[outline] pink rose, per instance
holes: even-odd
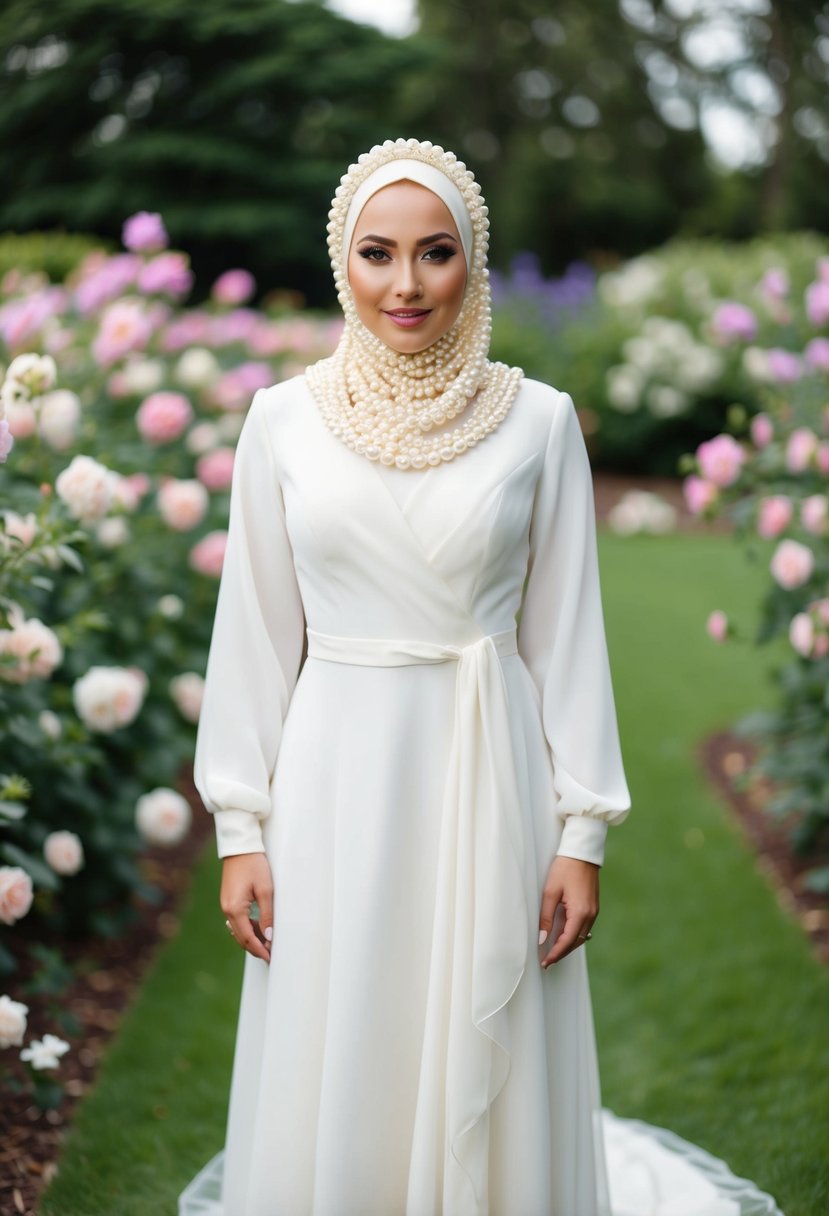
[[[73,875],[81,869],[84,863],[84,852],[80,838],[73,832],[66,830],[50,832],[44,840],[43,849],[44,857],[49,865],[56,873],[67,876]]]
[[[733,484],[737,480],[746,457],[743,447],[732,437],[725,434],[721,434],[703,443],[698,447],[696,455],[702,476],[716,486],[723,487]]]
[[[235,456],[234,448],[226,447],[219,447],[201,456],[196,463],[196,472],[199,479],[208,489],[214,492],[224,490],[230,487],[232,482],[232,474]]]
[[[758,524],[757,529],[760,536],[768,539],[777,537],[788,527],[793,515],[793,505],[790,499],[783,495],[776,495],[762,499],[759,505]]]
[[[0,919],[4,924],[9,925],[22,918],[29,910],[33,901],[33,887],[30,875],[20,867],[0,866]]]
[[[181,298],[188,293],[193,284],[193,274],[189,267],[186,255],[176,252],[164,252],[145,264],[139,272],[138,281],[139,290],[147,294],[163,294]]]
[[[814,623],[808,613],[802,612],[797,614],[792,618],[789,629],[789,637],[791,644],[796,651],[804,657],[808,657],[812,654],[815,636]]]
[[[801,472],[806,470],[817,453],[818,441],[817,437],[809,428],[801,427],[794,430],[789,438],[786,449],[786,465],[790,472]]]
[[[829,372],[829,339],[822,337],[818,337],[811,340],[804,349],[804,361],[812,369]]]
[[[209,508],[209,493],[203,484],[195,479],[179,479],[169,478],[162,485],[158,492],[157,499],[160,514],[168,526],[178,531],[189,531],[201,522]]]
[[[192,814],[190,805],[182,795],[168,787],[159,787],[137,799],[135,817],[136,825],[141,835],[150,843],[155,845],[170,846],[177,844],[186,834],[191,822]]]
[[[770,563],[770,570],[776,582],[784,589],[791,590],[801,586],[811,577],[814,567],[814,554],[810,548],[796,541],[788,539],[781,542],[777,547]]]
[[[139,431],[143,438],[153,444],[168,443],[178,438],[193,418],[193,409],[188,399],[180,393],[168,391],[161,391],[152,394],[143,401],[136,414],[136,423]]]
[[[816,328],[824,326],[829,320],[829,281],[822,278],[808,286],[806,293],[806,311],[812,325]]]
[[[714,312],[711,323],[715,335],[724,342],[729,342],[733,340],[752,341],[756,335],[757,329],[757,321],[750,309],[736,302],[726,301],[719,306]]]
[[[767,351],[769,373],[771,378],[779,383],[791,383],[799,379],[803,373],[800,358],[789,351],[779,348],[774,348]]]
[[[244,303],[251,298],[255,291],[256,286],[255,279],[246,269],[232,269],[220,275],[214,283],[211,292],[213,299],[220,304],[235,306]]]
[[[683,494],[689,511],[695,515],[700,515],[711,505],[715,502],[718,496],[717,487],[711,483],[696,475],[692,474],[683,481]]]
[[[819,471],[824,474],[829,475],[829,443],[823,442],[818,445],[816,456],[816,461]]]
[[[790,285],[788,274],[784,268],[776,267],[768,270],[763,277],[760,284],[761,294],[773,300],[781,300],[788,294]]]
[[[765,414],[761,413],[753,417],[750,426],[750,432],[752,440],[757,448],[764,448],[771,442],[774,436],[774,428],[771,419]]]
[[[92,355],[101,367],[107,367],[132,351],[142,349],[146,346],[153,333],[152,323],[140,301],[132,299],[122,299],[114,302],[107,307],[102,315],[99,330],[92,343]]]
[[[191,550],[189,556],[189,565],[198,572],[217,579],[221,574],[227,542],[227,532],[223,530],[216,530],[205,535]]]
[[[727,638],[729,622],[725,613],[720,610],[715,610],[709,615],[706,626],[708,635],[714,640],[720,643],[724,642]]]
[[[826,530],[829,501],[825,495],[817,494],[805,498],[801,505],[800,517],[803,527],[809,532],[816,535],[822,535]]]
[[[139,211],[126,220],[122,229],[122,241],[125,247],[134,252],[157,252],[167,247],[168,237],[160,214],[143,211]]]

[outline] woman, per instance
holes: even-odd
[[[601,605],[589,463],[571,396],[489,360],[488,217],[474,176],[451,154],[429,144],[398,139],[373,148],[343,176],[330,212],[328,245],[346,325],[336,353],[292,379],[256,394],[239,439],[232,487],[228,541],[211,642],[194,766],[197,789],[216,823],[225,922],[246,955],[225,1148],[181,1197],[180,1212],[238,1216],[603,1216],[610,1211],[585,951],[599,908],[598,879],[608,825],[622,823],[631,807],[620,751]]]

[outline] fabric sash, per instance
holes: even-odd
[[[308,628],[308,657],[357,665],[390,666],[456,661],[455,709],[440,836],[436,901],[421,1073],[413,1140],[407,1211],[431,1211],[439,1198],[442,1210],[455,1216],[486,1216],[488,1206],[489,1108],[508,1077],[511,1056],[508,1003],[523,976],[529,951],[530,920],[525,882],[525,848],[520,799],[512,754],[508,694],[500,658],[517,653],[516,628],[485,636],[462,646],[427,641],[346,637],[320,633]],[[443,1177],[442,1197],[423,1189]]]

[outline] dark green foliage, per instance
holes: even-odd
[[[0,204],[0,230],[54,227],[97,232],[119,242],[123,220],[138,210],[161,211],[173,245],[189,249],[197,275],[197,296],[220,271],[239,264],[255,270],[261,290],[290,285],[316,301],[331,294],[325,239],[326,216],[333,190],[349,162],[379,139],[401,134],[394,118],[398,81],[426,59],[420,45],[392,40],[371,29],[348,22],[315,3],[280,0],[245,0],[231,4],[194,0],[57,0],[49,5],[11,0],[0,15],[0,159],[4,188]]]

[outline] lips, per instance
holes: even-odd
[[[395,310],[388,310],[385,314],[397,325],[401,327],[413,327],[417,325],[430,315],[431,310],[415,309],[399,309]]]

